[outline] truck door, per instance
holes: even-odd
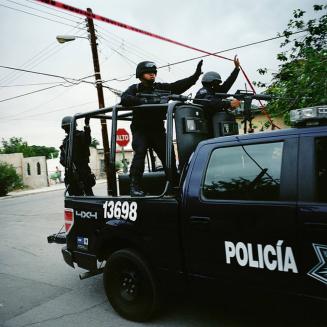
[[[327,297],[327,193],[326,189],[327,181],[327,132],[325,128],[324,132],[321,131],[314,134],[302,134],[300,141],[299,176],[300,176],[299,185],[299,200],[298,211],[299,217],[302,227],[302,266],[302,282],[303,292],[316,296]]]
[[[274,287],[278,283],[280,287],[290,286],[289,280],[296,279],[298,271],[296,204],[297,151],[298,137],[291,135],[284,137],[255,138],[253,134],[249,139],[237,138],[232,142],[214,143],[203,145],[196,154],[191,173],[189,176],[183,223],[187,269],[190,274],[222,280],[261,283],[268,287]]]

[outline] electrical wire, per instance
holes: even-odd
[[[57,43],[56,42],[52,42],[47,46],[19,67],[20,68],[27,68],[31,69],[37,66],[45,61],[60,51],[64,49],[65,45],[57,48]],[[14,81],[22,75],[22,73],[20,72],[10,72],[10,73],[6,75],[0,79],[0,83],[4,84],[4,83],[8,84]],[[66,33],[70,33],[74,31],[80,25],[84,22],[82,21],[76,25],[74,28],[67,31]],[[55,50],[56,47],[57,49]]]
[[[26,109],[20,112],[8,115],[3,118],[12,118],[17,116],[17,115],[21,116],[22,114],[29,113],[33,111],[38,110],[40,107],[43,111],[43,108],[48,107],[50,103],[59,99],[63,96],[63,94],[71,90],[70,88],[64,88],[61,92],[57,93],[56,94],[55,96],[50,99],[43,101],[37,105]]]
[[[0,100],[0,103],[3,102],[11,100],[25,96],[43,91],[61,86],[66,87],[76,86],[77,85],[81,83],[85,83],[94,85],[96,83],[88,81],[85,81],[85,79],[95,75],[86,76],[85,78],[77,79],[69,78],[57,75],[49,74],[38,72],[29,71],[21,69],[14,68],[12,67],[0,66],[0,67],[5,68],[7,68],[21,71],[43,75],[60,78],[64,79],[66,82],[71,84],[73,85],[66,85],[62,84],[56,85],[50,87],[44,88],[26,93],[12,97]],[[73,82],[69,80],[73,80],[75,82]]]
[[[137,63],[121,53],[117,50],[109,46],[108,46],[110,49],[126,60],[134,65],[137,65]],[[109,43],[110,42],[101,36],[99,36],[99,39]]]
[[[14,70],[26,72],[41,75],[53,77],[60,78],[64,79],[66,82],[71,84],[73,84],[69,86],[74,86],[79,84],[81,83],[85,83],[94,85],[97,83],[93,82],[87,81],[84,79],[95,76],[94,75],[94,74],[87,76],[83,78],[79,79],[70,78],[58,75],[44,73],[38,72],[22,69],[0,65],[0,68],[12,69]],[[69,87],[62,84],[58,85],[56,85],[38,90],[30,92],[20,95],[0,100],[0,103],[28,95],[39,92],[43,91],[60,86]],[[106,88],[116,95],[119,95],[123,92],[121,91],[113,88],[106,85],[102,87]],[[73,81],[77,82],[75,83],[71,82]]]
[[[91,104],[91,103],[95,103],[95,101],[91,101],[80,104],[69,106],[68,107],[64,107],[57,109],[45,112],[39,113],[34,114],[25,116],[21,118],[12,118],[6,119],[6,121],[21,120],[23,120],[27,118],[39,116],[46,115],[57,112],[73,108],[78,107],[80,107]],[[1,120],[0,123],[5,123],[5,121]]]
[[[62,82],[45,82],[41,83],[34,83],[24,84],[8,85],[0,85],[0,88],[5,88],[18,87],[35,86],[54,84],[59,84]]]
[[[77,18],[79,17],[74,14],[72,14],[68,12],[60,10],[51,6],[46,5],[42,4],[41,3],[34,0],[24,0],[26,1],[34,4],[38,6],[44,7],[50,10],[58,12],[75,18]]]
[[[80,81],[84,83],[93,84],[94,86],[95,82],[85,81],[86,78],[93,77],[94,75],[94,74],[78,79],[66,77],[58,75],[46,73],[39,72],[23,69],[7,66],[0,65],[0,68],[2,68],[20,71],[24,72],[31,73],[39,75],[52,77],[64,79],[67,83],[74,83],[70,81],[80,82]]]
[[[70,87],[75,85],[64,86],[66,85],[60,84],[59,85],[49,86],[51,87],[44,88],[37,90],[36,90],[26,93],[12,97],[4,99],[0,99],[0,103],[15,99],[29,95],[43,91],[47,90],[61,86],[66,87]]]
[[[128,51],[128,53],[133,53],[134,55],[142,60],[145,60],[145,58],[152,58],[152,60],[154,60],[158,63],[169,63],[169,61],[165,59],[163,59],[139,47],[123,39],[116,36],[115,34],[111,33],[104,28],[96,24],[96,26],[102,30],[102,32],[97,31],[99,35],[103,37],[103,35],[104,35],[111,40],[117,44],[117,43],[121,43],[123,45],[122,49],[126,47],[126,51]],[[186,74],[186,72],[178,67],[177,70],[183,73],[184,74]]]
[[[43,13],[56,17],[67,20],[74,23],[78,23],[78,21],[63,17],[63,16],[50,13],[46,11],[41,10],[27,5],[22,4],[12,0],[4,0],[6,1],[23,7],[37,11]]]
[[[158,67],[159,68],[163,68],[179,64],[194,60],[201,59],[209,56],[214,55],[220,54],[226,52],[251,46],[267,42],[281,38],[285,37],[285,35],[281,35],[279,36],[273,37],[266,39],[250,43],[248,43],[238,46],[219,51],[215,52],[211,54],[207,54],[199,56],[184,60],[176,62],[166,65]],[[291,35],[305,32],[308,29],[304,30],[303,30],[292,33]],[[228,59],[231,60],[233,59]]]
[[[48,18],[46,18],[46,17],[35,14],[19,9],[15,8],[2,4],[0,4],[1,7],[3,7],[16,11],[31,15],[36,17],[40,18],[57,23],[68,26],[73,27],[72,25],[55,20]]]
[[[187,62],[204,58],[215,54],[215,55],[227,52],[234,50],[251,46],[271,41],[277,39],[285,37],[284,35],[278,35],[280,36],[273,37],[266,39],[250,43],[245,44],[238,46],[230,48],[215,52],[211,54],[207,54],[175,62],[164,65],[157,67],[157,69],[159,69],[169,67],[183,63]],[[125,81],[131,79],[134,75],[135,77],[135,73],[132,74],[126,76],[126,78],[124,77],[110,79],[103,82],[104,83],[112,81]],[[305,32],[306,30],[300,30],[302,31],[295,32],[291,34],[291,35]]]

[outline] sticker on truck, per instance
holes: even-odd
[[[137,218],[137,202],[133,201],[134,202],[122,201],[115,201],[117,202],[110,200],[112,201],[105,201],[103,205],[104,213],[104,218],[107,219],[120,219],[129,220],[134,222]]]
[[[308,275],[316,279],[325,284],[327,284],[327,247],[326,245],[316,244],[312,244],[313,247],[318,258],[319,262],[313,269],[308,272]]]

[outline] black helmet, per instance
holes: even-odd
[[[62,120],[62,122],[61,127],[65,130],[70,128],[71,120],[72,122],[73,118],[72,116],[65,116]]]
[[[206,73],[205,73],[202,78],[202,81],[201,81],[203,85],[207,85],[212,83],[213,81],[217,81],[221,83],[222,81],[220,74],[219,74],[215,72],[211,71]]]
[[[136,78],[141,78],[144,73],[157,73],[157,68],[154,62],[148,61],[143,61],[138,64],[136,70]]]

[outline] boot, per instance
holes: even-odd
[[[130,195],[134,197],[141,197],[145,195],[145,193],[140,189],[139,182],[140,178],[134,177],[131,176],[130,181]]]

